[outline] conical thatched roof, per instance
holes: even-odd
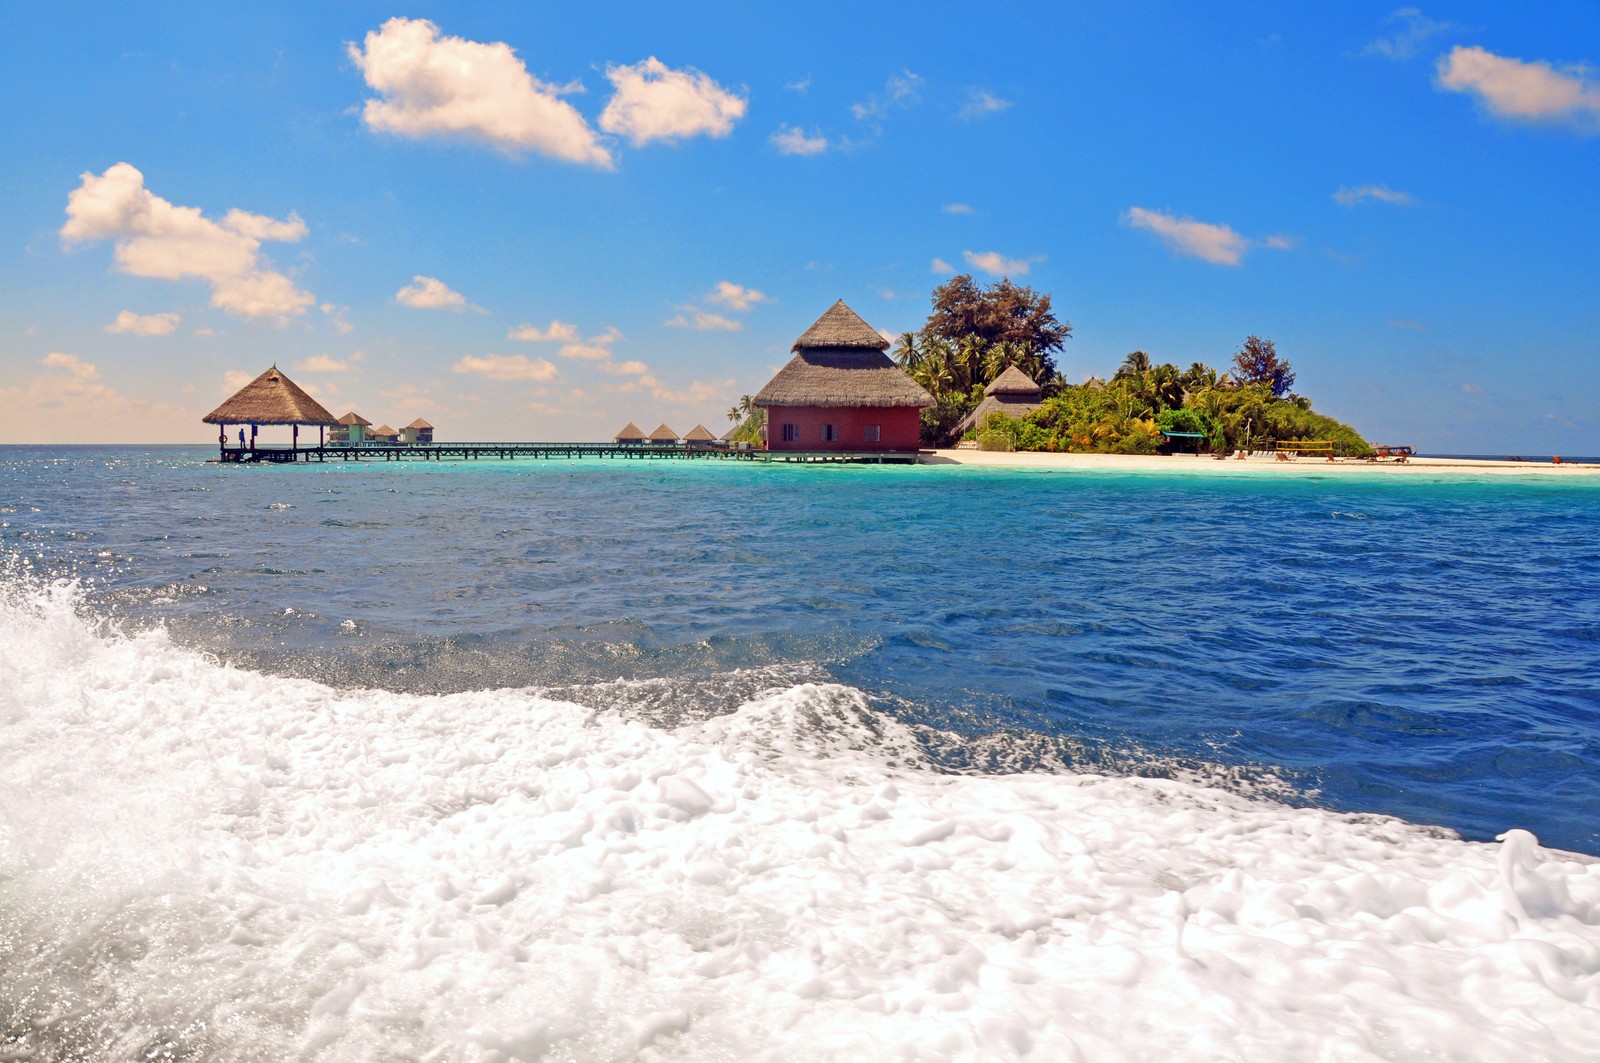
[[[372,423],[352,410],[345,415],[337,419],[337,424],[348,427],[359,425],[365,427],[370,427]]]
[[[717,437],[712,434],[703,424],[698,424],[683,437],[687,442],[714,442]]]
[[[679,438],[676,432],[664,423],[650,434],[649,439],[653,442],[666,442],[675,443]]]
[[[644,431],[632,422],[630,422],[614,436],[614,441],[631,440],[641,440],[646,438]]]
[[[202,419],[205,423],[274,425],[297,424],[332,426],[339,423],[326,409],[273,365]]]
[[[396,430],[386,424],[382,424],[371,433],[374,436],[393,436],[397,435]]]
[[[881,351],[889,347],[890,343],[842,301],[838,300],[797,339],[791,349],[798,350],[805,348],[865,348]]]
[[[1037,396],[1042,394],[1042,388],[1034,381],[1017,367],[1011,365],[984,389],[985,395],[1024,395]]]
[[[1042,393],[1037,389],[1031,393],[1004,392],[986,395],[976,408],[958,422],[955,431],[958,436],[974,428],[981,428],[989,415],[994,412],[1001,412],[1011,417],[1020,419],[1043,405]]]
[[[430,430],[435,427],[420,417],[405,427],[408,429],[415,429]]]

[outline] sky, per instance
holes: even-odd
[[[1074,332],[1057,361],[1069,381],[1110,374],[1127,353],[1225,367],[1247,334],[1270,337],[1298,373],[1296,390],[1376,443],[1415,445],[1428,453],[1600,453],[1600,5],[1179,3],[899,4],[332,4],[7,4],[0,20],[0,442],[207,442],[216,436],[200,419],[245,381],[275,363],[332,410],[399,427],[422,415],[448,440],[608,439],[625,423],[728,429],[727,410],[786,362],[793,339],[840,297],[888,336],[921,327],[935,286],[960,271],[1045,291]]]

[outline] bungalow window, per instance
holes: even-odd
[[[876,425],[866,425],[863,430],[863,441],[869,443],[876,443],[880,442],[880,426]]]
[[[821,425],[820,436],[821,441],[826,442],[830,442],[837,441],[837,426],[829,424]]]
[[[799,438],[799,433],[798,426],[793,424],[784,424],[782,427],[782,441],[787,442],[797,442]]]

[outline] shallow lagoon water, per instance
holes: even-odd
[[[1270,1047],[1281,1059],[1340,1045],[1354,1058],[1401,1058],[1428,1044],[1455,1058],[1586,1058],[1600,1042],[1600,874],[1594,861],[1495,835],[1596,853],[1600,490],[1580,484],[1451,478],[1189,478],[934,468],[758,468],[714,462],[218,469],[200,448],[0,448],[0,531],[6,563],[0,726],[10,772],[0,786],[0,965],[22,973],[0,993],[0,1033],[38,1058],[257,1058],[277,1052],[304,1058],[802,1058],[815,1039],[853,1057],[1203,1058]]]

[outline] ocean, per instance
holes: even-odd
[[[1318,473],[1263,476],[645,461],[217,467],[210,447],[4,447],[0,469],[0,1059],[414,1060],[609,1059],[1597,1059],[1600,1041],[1600,484],[1548,477]]]

